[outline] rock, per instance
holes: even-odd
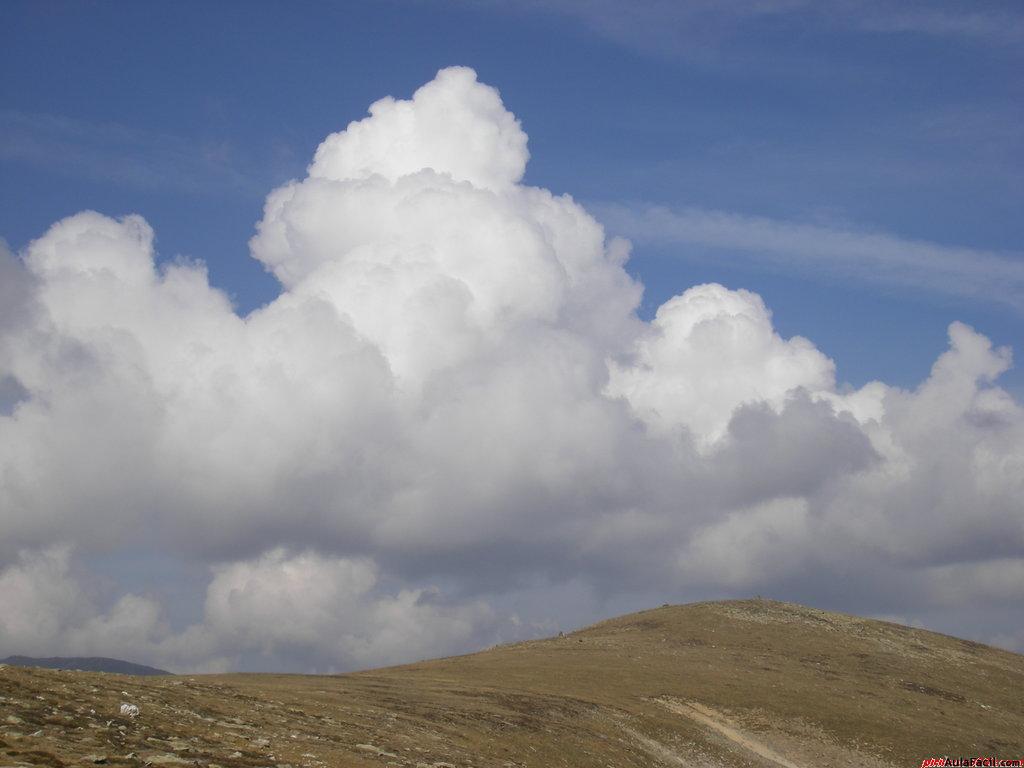
[[[21,724],[24,722],[22,719],[14,715],[8,715],[5,720],[6,723],[14,725]]]
[[[96,764],[107,764],[107,759],[106,755],[88,755],[83,758],[86,762]]]
[[[373,752],[379,756],[398,757],[398,755],[388,752],[372,744],[356,744],[354,748],[361,750]]]
[[[145,760],[148,764],[155,765],[188,765],[193,763],[191,761],[172,754],[149,756]]]

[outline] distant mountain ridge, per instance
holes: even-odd
[[[134,675],[170,675],[168,671],[144,665],[117,659],[102,657],[60,657],[38,658],[14,655],[0,660],[0,664],[23,667],[36,667],[52,669],[61,669]]]

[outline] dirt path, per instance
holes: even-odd
[[[629,727],[619,723],[619,727],[631,737],[646,752],[660,762],[671,765],[692,766],[694,762],[685,758],[661,743]]]
[[[666,699],[658,699],[657,702],[671,711],[686,717],[712,729],[736,745],[784,768],[803,768],[782,756],[764,744],[743,733],[734,727],[727,718],[709,708],[697,703],[684,703]]]

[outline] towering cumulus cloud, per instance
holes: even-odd
[[[521,125],[471,69],[452,67],[405,100],[383,99],[361,120],[324,139],[305,177],[271,192],[250,250],[282,284],[277,300],[241,318],[199,263],[156,263],[150,226],[137,215],[118,220],[88,211],[58,222],[20,254],[0,256],[0,651],[123,655],[182,670],[241,666],[329,670],[450,652],[539,630],[584,603],[596,618],[601,601],[758,592],[919,619],[964,605],[996,617],[1024,605],[1024,562],[1024,412],[995,382],[1011,355],[961,323],[950,326],[950,346],[921,387],[909,392],[875,382],[857,391],[835,387],[833,362],[806,339],[780,337],[760,296],[715,285],[694,286],[664,304],[650,324],[637,318],[641,287],[623,270],[629,251],[572,199],[521,184],[529,153]],[[1024,626],[1002,622],[1002,642],[1013,643]]]

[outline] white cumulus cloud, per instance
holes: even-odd
[[[409,100],[386,99],[320,146],[306,176],[270,192],[250,250],[282,283],[277,299],[241,317],[197,262],[159,263],[148,223],[86,211],[56,223],[19,254],[0,257],[0,651],[119,655],[181,669],[345,669],[467,649],[554,623],[565,605],[529,599],[531,615],[514,617],[516,595],[593,593],[596,604],[623,594],[693,595],[741,590],[912,617],[919,607],[948,606],[951,594],[984,601],[1005,617],[1024,599],[1006,584],[1024,558],[1024,410],[996,383],[1011,357],[965,324],[950,325],[950,347],[921,386],[907,391],[876,381],[856,391],[836,385],[833,362],[808,339],[780,337],[760,296],[718,285],[693,286],[663,305],[649,324],[636,315],[642,288],[624,269],[630,250],[570,197],[523,185],[527,136],[497,93],[467,68],[444,69]],[[172,590],[138,589],[131,571],[111,584],[103,567],[130,552],[136,564],[150,555],[191,574]],[[948,564],[935,583],[967,573],[970,586],[941,593],[922,576],[940,557]],[[1004,622],[999,637],[1019,637],[1021,626]]]

